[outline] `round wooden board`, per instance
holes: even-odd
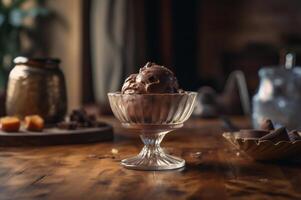
[[[6,132],[0,131],[0,146],[15,146],[13,147],[22,146],[43,146],[47,145],[76,144],[91,143],[103,141],[108,141],[113,139],[113,130],[112,126],[108,125],[107,126],[94,128],[82,128],[74,130],[64,130],[56,128],[46,128],[41,132],[32,132],[21,130],[18,132]]]

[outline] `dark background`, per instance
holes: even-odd
[[[209,85],[221,92],[227,77],[231,71],[238,69],[245,72],[251,96],[256,89],[258,84],[257,71],[262,66],[281,64],[284,52],[293,51],[297,54],[297,64],[300,64],[301,34],[301,1],[295,0],[255,0],[251,1],[243,0],[191,0],[187,1],[173,0],[145,0],[136,7],[143,15],[144,23],[145,47],[147,60],[170,67],[174,70],[183,89],[188,90],[197,90],[200,86]],[[94,102],[93,89],[91,78],[91,67],[89,29],[90,23],[83,23],[83,47],[84,51],[83,70],[83,103]],[[89,21],[91,1],[87,0],[83,4],[84,22]]]

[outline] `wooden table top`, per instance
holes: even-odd
[[[106,142],[95,144],[24,148],[1,148],[0,155],[0,200],[13,199],[70,199],[74,200],[79,199],[103,200],[108,199],[154,199],[187,199],[191,200],[206,199],[301,199],[301,164],[295,163],[286,163],[276,164],[255,162],[231,147],[222,137],[222,123],[218,120],[208,120],[190,119],[185,127],[167,135],[162,143],[165,150],[186,160],[186,167],[180,170],[166,171],[138,171],[125,169],[119,163],[121,159],[137,154],[142,147],[142,143],[137,136],[130,135],[127,130],[122,129],[117,121],[112,118],[103,118],[115,127],[115,138],[113,142]],[[234,120],[242,126],[249,124],[245,119],[239,118]]]

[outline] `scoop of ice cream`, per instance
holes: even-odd
[[[122,88],[122,93],[125,94],[137,94],[158,93],[175,93],[179,92],[179,87],[178,82],[173,72],[165,67],[164,66],[160,66],[154,63],[148,62],[144,67],[140,69],[138,74],[133,74],[131,75],[126,79]]]
[[[133,74],[129,76],[125,81],[122,88],[122,93],[125,94],[141,94],[146,92],[144,92],[145,90],[144,85],[136,82],[136,80],[137,74]]]

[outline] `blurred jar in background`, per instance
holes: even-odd
[[[253,111],[252,115],[253,123],[254,128],[259,128],[259,123],[265,118],[271,119],[274,123],[275,127],[285,126],[290,130],[294,129],[301,130],[301,67],[296,67],[289,69],[282,67],[267,67],[259,70],[260,84],[257,92],[253,98]]]
[[[67,107],[67,99],[65,81],[63,73],[59,67],[60,60],[48,58],[34,58],[18,57],[14,59],[15,66],[10,73],[8,82],[6,102],[6,111],[8,115],[18,116],[22,118],[27,115],[36,114],[41,116],[49,123],[54,123],[63,119],[66,113]]]

